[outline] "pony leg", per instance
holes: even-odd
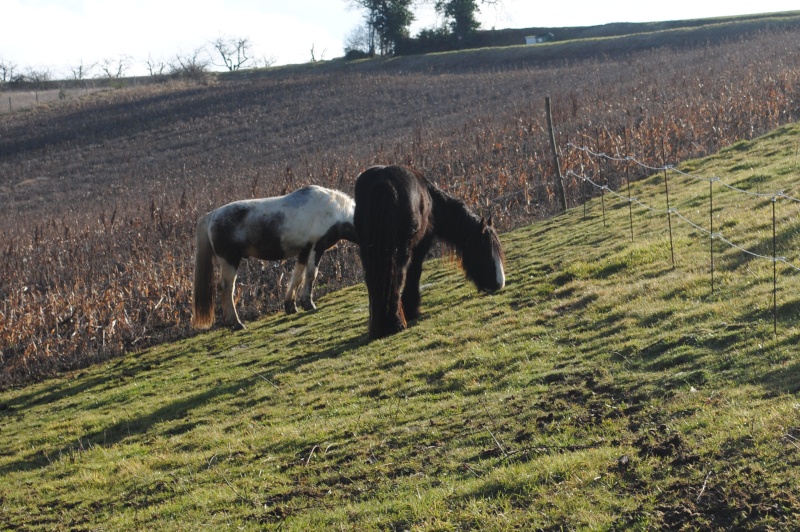
[[[223,320],[226,325],[230,326],[235,330],[240,330],[245,328],[238,316],[235,306],[234,298],[235,288],[235,284],[238,268],[230,264],[224,260],[220,260],[222,300]]]
[[[402,307],[404,315],[407,321],[415,320],[420,316],[420,304],[421,300],[419,284],[422,270],[422,260],[415,259],[411,263],[407,271],[405,283],[401,299]]]
[[[299,257],[293,270],[293,271],[284,299],[284,309],[287,314],[293,314],[297,312],[296,299],[296,294],[299,286],[303,280],[306,264],[300,261]]]
[[[420,304],[421,300],[420,291],[420,281],[423,263],[434,238],[430,236],[422,240],[413,251],[407,270],[401,299],[403,311],[406,321],[416,320],[420,314]]]
[[[304,310],[308,311],[317,309],[313,299],[312,294],[318,272],[318,267],[324,251],[317,252],[314,248],[310,252],[305,272],[305,277],[300,296],[300,303]]]
[[[410,258],[407,250],[398,250],[393,257],[384,257],[380,260],[385,263],[379,267],[389,275],[377,276],[371,279],[372,287],[368,282],[368,288],[370,303],[370,312],[369,335],[370,339],[376,339],[399,333],[408,327],[401,300],[401,294],[406,278],[406,272]],[[395,268],[391,267],[394,262]]]

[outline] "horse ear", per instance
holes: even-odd
[[[488,221],[487,225],[490,227],[494,226],[493,225],[493,217],[491,214],[488,219]]]

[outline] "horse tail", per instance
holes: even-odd
[[[195,265],[193,289],[193,304],[192,327],[206,329],[212,326],[214,318],[215,298],[213,259],[214,252],[209,238],[208,231],[207,214],[197,221],[195,236],[196,244]]]
[[[398,203],[397,191],[385,180],[376,175],[368,179],[357,181],[355,193],[356,199],[354,221],[369,298],[370,313],[369,328],[369,336],[374,339],[383,337],[404,329],[406,324],[402,308],[399,302],[403,279],[403,264],[399,264],[399,250],[408,246],[408,242],[402,242],[398,219],[401,215]]]

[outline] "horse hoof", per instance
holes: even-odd
[[[301,301],[301,305],[305,311],[307,311],[316,310],[316,306],[313,302],[313,301],[308,300],[310,301]]]
[[[284,303],[285,313],[289,315],[297,313],[298,310],[296,306],[293,302],[286,302]]]
[[[233,324],[230,327],[232,331],[237,331],[244,330],[247,328],[240,322]]]

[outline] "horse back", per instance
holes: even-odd
[[[377,229],[380,224],[385,226],[389,223],[400,239],[409,241],[412,246],[432,230],[432,202],[423,177],[419,174],[401,166],[376,166],[363,171],[357,179],[355,189],[356,215],[361,214],[361,223],[356,222],[357,237],[361,240],[358,227],[360,224],[362,230]],[[368,214],[370,219],[370,227],[364,219]]]
[[[352,231],[347,231],[348,224],[352,226],[354,206],[353,200],[343,193],[316,186],[308,186],[283,196],[235,201],[218,208],[208,214],[208,230],[215,254],[237,268],[242,258],[250,257],[265,260],[280,260],[296,256],[322,238],[330,239],[339,234],[351,236]]]

